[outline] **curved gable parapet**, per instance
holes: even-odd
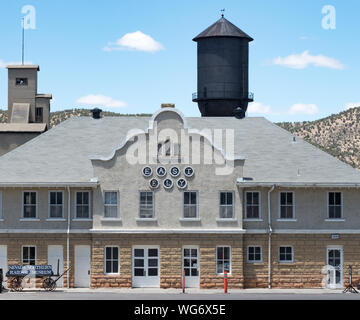
[[[106,156],[100,155],[93,155],[89,157],[91,161],[109,161],[113,159],[118,151],[120,151],[130,142],[134,141],[138,137],[144,135],[148,136],[152,132],[163,122],[167,124],[172,124],[167,128],[171,129],[171,125],[174,125],[175,122],[178,122],[180,127],[185,130],[188,136],[197,135],[204,138],[215,150],[219,152],[226,161],[245,160],[245,158],[241,156],[234,153],[229,154],[228,150],[224,150],[222,140],[219,146],[219,143],[213,139],[213,135],[208,133],[207,130],[201,130],[194,128],[190,128],[188,127],[186,119],[180,111],[174,108],[163,108],[154,113],[149,122],[149,126],[145,129],[136,128],[129,130],[126,136],[119,145],[112,150],[110,154]],[[226,129],[214,129],[219,130],[226,131]]]
[[[207,133],[206,130],[200,130],[193,128],[189,128],[188,131],[189,136],[196,135],[202,137],[207,140],[207,141],[210,145],[212,147],[221,154],[224,159],[228,161],[245,160],[247,159],[243,156],[235,153],[235,151],[231,154],[232,153],[228,152],[227,147],[224,151],[223,144],[224,141],[221,141],[220,146],[218,142],[214,141],[213,135]],[[225,130],[223,129],[218,129],[223,131]],[[233,145],[234,146],[234,150],[235,150],[235,146]],[[234,143],[235,145],[235,140]]]
[[[182,113],[182,112],[175,108],[163,108],[154,113],[150,121],[149,128],[147,129],[153,129],[154,127],[154,123],[156,122],[160,122],[164,120],[166,120],[166,114],[167,114],[171,115],[168,118],[176,119],[177,118],[184,128],[187,129],[186,119]]]

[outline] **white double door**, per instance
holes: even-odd
[[[199,247],[197,246],[184,246],[182,249],[182,260],[183,274],[185,274],[185,287],[191,288],[195,288],[199,287]]]
[[[160,246],[133,246],[132,255],[133,259],[132,264],[133,268],[132,275],[132,287],[160,287]]]
[[[341,247],[328,247],[327,250],[327,263],[328,267],[327,272],[327,287],[332,289],[337,288],[342,288],[343,286],[343,266],[344,268],[343,259],[343,248]]]

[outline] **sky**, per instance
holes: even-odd
[[[306,121],[318,119],[360,104],[360,18],[360,0],[250,0],[170,0],[60,0],[1,0],[0,15],[0,108],[7,109],[7,64],[21,62],[21,18],[25,17],[25,62],[40,65],[38,93],[52,93],[51,112],[79,107],[90,108],[98,105],[104,110],[123,113],[155,113],[162,103],[173,103],[186,116],[200,116],[197,105],[190,99],[197,86],[196,44],[192,39],[221,17],[221,9],[225,9],[225,18],[255,39],[250,44],[249,90],[255,94],[254,102],[248,108],[247,116],[263,116],[272,121]]]

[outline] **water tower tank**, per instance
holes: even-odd
[[[245,33],[222,16],[218,21],[213,24],[193,39],[197,44],[197,92],[193,94],[192,100],[197,103],[202,116],[216,116],[220,117],[227,116],[236,116],[240,118],[244,117],[249,102],[253,101],[253,94],[248,92],[248,74],[249,42],[253,40],[250,36]]]

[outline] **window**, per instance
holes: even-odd
[[[150,219],[153,218],[154,214],[154,196],[153,192],[140,192],[140,218],[146,218]]]
[[[248,249],[248,262],[253,263],[258,262],[262,262],[262,248],[259,246],[249,246]]]
[[[49,194],[49,217],[52,218],[63,218],[63,192],[61,191],[51,191]]]
[[[28,84],[28,79],[26,78],[16,78],[16,86],[27,86]]]
[[[294,217],[294,197],[293,192],[281,192],[280,195],[280,219],[293,219]]]
[[[224,247],[217,247],[216,250],[216,270],[217,274],[224,274],[224,271],[227,271],[229,274],[230,272],[230,266],[231,256],[230,258],[231,252],[231,247],[226,246]]]
[[[35,122],[40,123],[44,122],[43,121],[43,108],[41,107],[36,107],[35,110]]]
[[[233,197],[233,192],[220,192],[220,218],[222,219],[226,219],[233,218],[233,209],[234,209],[233,205],[234,199],[233,201],[234,195]]]
[[[22,264],[25,265],[35,265],[36,263],[36,247],[34,246],[23,246],[22,249]]]
[[[183,217],[186,218],[197,218],[197,192],[191,191],[185,191],[183,195]]]
[[[246,218],[249,219],[259,219],[260,217],[260,192],[246,192]]]
[[[115,274],[119,273],[119,247],[115,246],[113,247],[108,246],[110,247],[105,247],[105,274]]]
[[[284,246],[279,248],[279,262],[293,262],[293,248],[290,246]]]
[[[90,218],[90,193],[88,192],[76,192],[76,218],[81,219],[86,219]]]
[[[342,196],[341,192],[329,192],[328,195],[328,218],[331,219],[341,219],[342,217]]]
[[[104,217],[107,218],[117,218],[118,214],[118,192],[114,191],[105,191],[104,194]]]
[[[27,192],[23,192],[23,218],[36,218],[37,216],[37,194],[36,192],[26,191]]]

